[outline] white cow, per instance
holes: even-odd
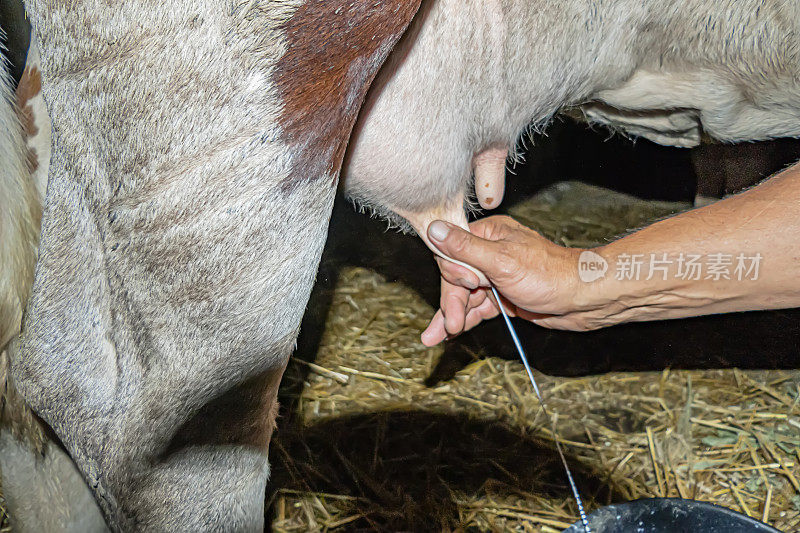
[[[19,165],[0,180],[9,201],[0,206],[0,266],[0,332],[7,337],[17,332],[23,307],[27,312],[20,337],[10,347],[12,378],[23,398],[59,438],[91,490],[108,525],[115,531],[257,530],[263,527],[263,493],[269,470],[265,455],[275,420],[275,396],[310,291],[342,162],[346,189],[355,199],[426,238],[428,224],[438,217],[463,225],[475,171],[480,205],[493,208],[502,198],[504,157],[527,126],[542,129],[555,112],[578,105],[590,119],[665,143],[694,146],[703,133],[727,141],[800,135],[800,4],[778,0],[675,1],[637,0],[428,0],[419,12],[416,1],[257,0],[100,3],[87,1],[32,0],[28,8],[40,46],[44,100],[52,120],[52,150],[38,261],[32,294],[26,306],[36,231],[36,199]],[[23,158],[17,127],[7,118],[5,152]],[[74,520],[63,529],[86,527]]]

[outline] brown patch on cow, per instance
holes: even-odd
[[[41,76],[39,71],[36,66],[27,66],[24,71],[16,90],[17,101],[24,132],[27,137],[33,137],[37,132],[31,106],[28,104],[31,100],[41,93]]]
[[[29,139],[34,137],[38,132],[35,121],[31,100],[41,93],[41,75],[37,67],[35,66],[26,66],[16,90],[16,94],[18,111],[18,115],[26,142]],[[28,148],[26,158],[31,171],[35,171],[39,167],[38,157],[34,149]]]
[[[494,200],[493,201],[493,197],[488,197],[486,200],[486,201],[488,204],[492,204]]]
[[[286,366],[287,360],[284,364],[261,373],[230,389],[207,403],[175,433],[165,453],[168,455],[189,446],[208,445],[249,445],[266,451],[275,428],[278,409],[277,393]]]
[[[382,2],[342,0],[307,0],[283,26],[288,49],[276,66],[274,81],[281,95],[284,106],[279,120],[286,138],[295,150],[291,174],[283,186],[290,191],[295,184],[327,175],[338,176],[351,132],[369,86],[394,45],[407,28],[419,8],[420,0],[395,0]]]
[[[16,93],[21,106],[23,106],[30,100],[41,92],[41,74],[36,66],[37,65],[30,65],[25,67],[24,71],[17,88]]]

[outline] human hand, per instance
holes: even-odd
[[[446,256],[476,268],[497,288],[503,299],[503,304],[509,315],[522,317],[544,326],[562,329],[582,330],[593,329],[572,313],[581,307],[577,292],[580,282],[577,275],[578,256],[582,250],[558,246],[532,230],[505,216],[493,216],[473,222],[470,226],[471,233],[445,222],[437,221],[431,224],[428,231],[429,240]],[[422,335],[424,345],[432,346],[449,337],[457,335],[498,314],[499,310],[488,285],[481,286],[478,276],[467,268],[437,257],[442,275],[440,308]]]

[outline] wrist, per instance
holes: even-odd
[[[604,246],[595,248],[574,249],[576,253],[571,268],[571,276],[574,281],[573,302],[574,312],[592,316],[591,329],[609,326],[618,323],[611,319],[617,313],[612,310],[622,299],[621,288],[614,278],[614,267],[613,253]]]

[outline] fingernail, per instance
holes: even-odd
[[[433,240],[440,241],[444,241],[447,237],[450,230],[446,223],[437,220],[430,224],[428,229],[428,233],[429,237]]]

